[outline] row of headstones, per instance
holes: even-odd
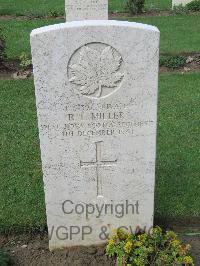
[[[102,1],[94,0],[86,0],[82,1],[76,0],[65,0],[65,5],[66,21],[73,21],[74,19],[74,14],[76,14],[76,20],[92,19],[96,19],[96,15],[98,15],[98,19],[108,19],[108,11],[107,13],[108,7],[108,1],[106,0],[100,0]],[[172,7],[182,4],[182,5],[186,5],[188,3],[192,1],[190,0],[172,0]]]
[[[139,227],[148,230],[153,226],[156,140],[159,45],[159,32],[157,28],[149,25],[118,21],[108,21],[108,0],[68,0],[66,5],[67,13],[67,23],[54,25],[34,30],[31,34],[31,41],[38,120],[47,218],[51,250],[70,246],[99,244],[108,240],[109,233],[115,228],[122,227],[131,231]]]

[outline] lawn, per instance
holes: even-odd
[[[200,130],[200,121],[199,117],[200,111],[200,76],[197,72],[196,74],[175,74],[161,75],[159,90],[158,123],[158,141],[157,152],[156,207],[156,214],[162,216],[187,216],[200,215],[200,195],[199,168],[200,154],[199,150],[200,144],[199,134]]]
[[[64,0],[55,0],[57,1],[51,0],[0,0],[0,15],[34,15],[38,16],[51,15],[55,14],[56,15],[63,15],[64,13]],[[145,8],[149,10],[150,9],[164,10],[172,8],[171,7],[171,0],[146,0],[146,4]],[[109,10],[112,12],[122,12],[126,11],[126,7],[125,2],[127,0],[109,0]]]
[[[1,202],[0,207],[0,230],[5,227],[9,228],[13,224],[20,228],[24,225],[30,226],[34,225],[39,227],[40,224],[44,224],[45,219],[41,168],[36,114],[34,96],[33,84],[32,80],[28,80],[24,81],[0,81],[1,93],[0,109],[1,111],[1,122],[0,137],[1,141],[0,154],[0,184],[1,182],[0,195]]]
[[[200,75],[198,74],[179,74],[161,75],[159,90],[159,106],[157,160],[156,183],[156,196],[155,200],[156,212],[156,216],[169,217],[176,217],[195,216],[200,215],[200,203],[199,162],[200,158],[199,149],[200,142],[199,137],[200,89],[199,85],[200,81]],[[0,85],[1,89],[0,93],[1,123],[0,136],[1,140],[0,157],[0,183],[1,181],[0,194],[1,201],[0,210],[0,225],[1,231],[11,227],[17,229],[24,227],[28,228],[44,226],[46,222],[45,217],[44,197],[40,156],[33,81],[31,80],[17,81],[0,81]]]
[[[160,29],[161,33],[161,52],[164,53],[194,52],[200,51],[199,42],[200,44],[200,36],[197,25],[200,25],[200,15],[178,15],[180,16],[158,17],[148,17],[136,18],[132,19],[128,18],[129,20],[148,24],[156,25]],[[6,36],[7,44],[7,54],[10,59],[17,59],[23,51],[30,55],[30,50],[29,37],[31,30],[35,28],[40,27],[51,24],[63,22],[62,20],[54,19],[46,20],[48,19],[40,19],[36,20],[19,21],[15,20],[10,21],[0,20],[0,27],[2,27],[4,32]],[[122,18],[124,20],[126,19]]]
[[[6,227],[8,228],[13,224],[18,226],[16,227],[23,227],[23,225],[32,226],[38,226],[45,223],[44,201],[43,196],[42,176],[40,160],[39,142],[38,137],[37,122],[33,84],[32,80],[27,80],[25,81],[0,81],[0,85],[1,89],[0,94],[2,98],[0,99],[1,120],[0,137],[1,141],[0,154],[0,181],[1,185],[0,190],[0,197],[1,201],[0,208],[0,230]]]

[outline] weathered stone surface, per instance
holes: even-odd
[[[65,0],[65,5],[66,21],[70,21],[89,20],[107,20],[108,18],[108,0]]]
[[[192,1],[193,0],[172,0],[172,7],[178,5],[183,4],[181,5],[186,5],[188,3]]]
[[[159,51],[159,31],[155,27],[135,23],[99,20],[93,21],[70,22],[41,28],[33,31],[31,35],[31,40],[39,130],[44,179],[47,217],[48,227],[50,235],[50,249],[62,248],[68,246],[97,244],[107,241],[107,233],[120,226],[125,226],[129,229],[135,230],[136,226],[150,228],[153,223],[155,168],[157,104],[158,63]]]

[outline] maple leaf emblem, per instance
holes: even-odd
[[[85,46],[80,49],[79,59],[77,64],[69,65],[69,67],[71,74],[70,82],[74,84],[78,85],[78,88],[83,95],[91,95],[95,93],[95,97],[99,98],[102,94],[103,87],[112,88],[116,88],[124,76],[125,75],[119,72],[122,62],[122,58],[113,47],[108,46],[101,51],[99,51]]]

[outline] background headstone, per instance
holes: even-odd
[[[89,20],[107,20],[108,18],[108,0],[65,0],[65,5],[66,21],[70,21]]]
[[[182,5],[186,5],[188,3],[192,1],[193,0],[172,0],[172,7],[182,4]]]

